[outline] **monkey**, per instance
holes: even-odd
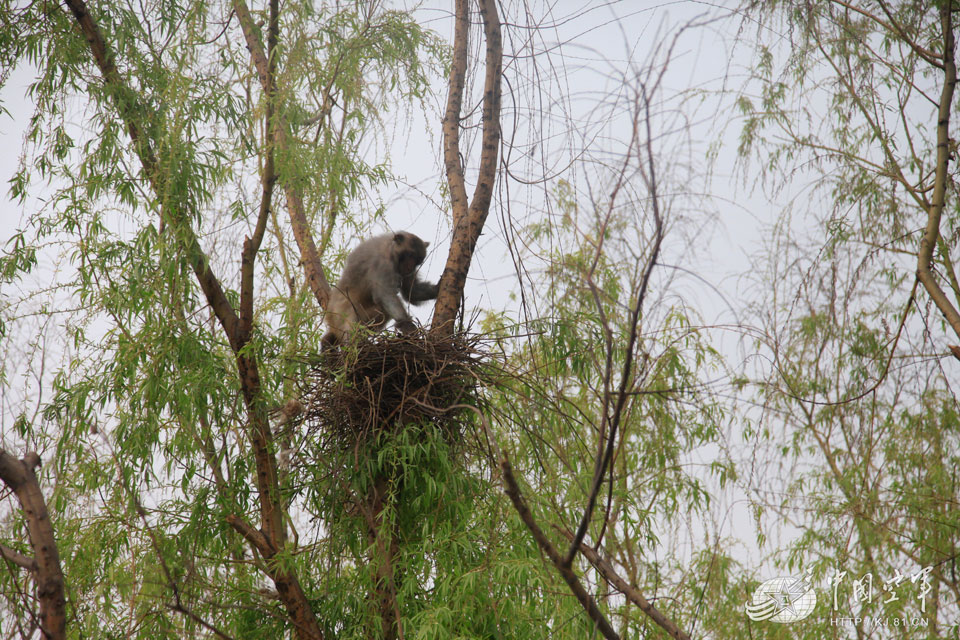
[[[429,243],[411,233],[402,231],[373,237],[360,243],[348,256],[344,270],[336,286],[331,292],[325,317],[328,328],[321,341],[323,349],[340,344],[359,323],[374,331],[381,331],[392,318],[400,333],[406,333],[416,328],[399,296],[414,304],[438,298],[438,284],[432,284],[419,280],[417,270],[424,260]]]

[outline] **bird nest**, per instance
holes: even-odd
[[[325,350],[304,379],[301,396],[304,412],[300,417],[309,432],[320,436],[328,445],[349,449],[364,441],[409,424],[429,421],[444,429],[449,439],[460,434],[462,420],[458,419],[466,405],[474,405],[482,372],[483,354],[479,351],[477,338],[462,334],[451,337],[441,337],[420,333],[401,335],[382,333],[366,339],[361,338],[336,349]]]

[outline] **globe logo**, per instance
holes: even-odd
[[[782,576],[765,581],[754,592],[752,602],[747,604],[745,608],[748,617],[755,621],[763,621],[767,620],[780,623],[793,622],[807,618],[816,606],[816,594],[806,576],[801,577],[789,576]]]

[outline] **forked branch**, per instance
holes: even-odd
[[[34,452],[28,453],[21,461],[0,448],[0,478],[15,494],[20,504],[26,524],[31,546],[34,551],[34,558],[18,555],[8,558],[34,572],[40,609],[39,622],[44,639],[59,640],[66,637],[66,606],[64,582],[54,530],[35,470],[40,464],[40,456]],[[0,551],[0,557],[8,557],[5,552]]]
[[[321,308],[326,308],[330,292],[330,286],[325,277],[319,255],[306,214],[301,194],[294,184],[282,181],[292,228],[301,255],[301,259],[308,285]],[[256,25],[244,0],[233,0],[233,6],[242,30],[262,87],[271,103],[274,98],[275,88],[273,82],[272,61],[265,52]],[[270,128],[272,135],[271,146],[283,156],[289,147],[286,121],[278,111],[273,111]]]
[[[433,330],[452,334],[476,244],[482,231],[490,208],[495,180],[501,135],[500,121],[502,57],[502,45],[500,23],[496,0],[477,0],[483,22],[486,45],[481,150],[477,181],[472,199],[468,206],[461,156],[459,131],[467,62],[467,38],[469,30],[469,0],[456,0],[454,53],[448,85],[448,100],[443,124],[445,169],[450,190],[453,225],[453,235],[446,265],[440,281],[433,322]]]

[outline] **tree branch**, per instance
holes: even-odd
[[[265,558],[272,556],[276,551],[266,536],[261,531],[256,529],[238,515],[233,514],[229,514],[225,517],[225,521],[229,524],[260,553],[261,556]]]
[[[34,558],[25,555],[5,545],[0,544],[0,557],[11,562],[15,565],[20,567],[32,573],[38,572],[38,564]]]
[[[624,363],[620,372],[620,383],[616,393],[614,411],[609,420],[610,427],[605,450],[595,461],[594,474],[586,506],[576,533],[563,561],[568,567],[572,562],[586,534],[605,475],[612,461],[617,435],[626,403],[631,393],[636,345],[639,338],[638,327],[651,276],[660,254],[664,234],[652,140],[650,101],[651,95],[645,82],[639,82],[639,88],[635,98],[631,148],[637,149],[637,156],[641,161],[641,174],[650,197],[654,226],[654,237],[652,250],[643,270],[630,317],[630,332],[624,350]],[[643,143],[640,137],[641,115],[645,129]],[[661,70],[661,78],[666,65]],[[608,354],[608,363],[612,360]],[[598,540],[602,539],[602,531]]]
[[[209,263],[188,220],[177,206],[163,208],[163,213],[182,239],[188,259],[207,300],[225,332],[236,357],[242,392],[248,415],[246,430],[250,438],[256,461],[256,479],[263,533],[274,549],[282,548],[285,542],[285,532],[272,435],[267,414],[262,405],[261,383],[256,358],[241,352],[247,343],[252,325],[253,262],[266,222],[264,207],[269,211],[269,194],[265,194],[253,240],[245,244],[242,277],[246,293],[244,300],[245,316],[243,324],[225,295],[219,281],[209,268]],[[66,0],[91,48],[119,114],[126,124],[135,148],[154,191],[160,201],[164,200],[164,184],[156,157],[141,129],[144,107],[120,76],[111,52],[82,0]],[[323,638],[322,633],[304,592],[292,571],[276,567],[271,573],[282,600],[293,621],[298,638]],[[266,91],[272,91],[271,68],[255,35],[250,14],[242,0],[236,0],[235,7]],[[321,285],[318,298],[325,305],[328,288],[315,254],[313,263],[307,264],[308,280],[315,285],[318,272]],[[284,149],[283,122],[274,117],[274,146]],[[271,38],[276,36],[278,2],[271,3]],[[302,205],[295,193],[298,213],[305,223]],[[314,262],[316,266],[311,279],[311,266]],[[265,171],[263,175],[269,179],[271,171]],[[288,204],[291,197],[288,187]]]
[[[240,317],[244,343],[248,340],[252,330],[255,259],[265,233],[276,179],[273,135],[276,94],[275,80],[276,56],[275,50],[278,37],[278,0],[271,0],[268,42],[268,52],[269,56],[267,81],[269,86],[266,92],[266,110],[264,119],[265,133],[265,158],[261,176],[262,192],[256,227],[252,238],[245,238],[241,261]]]
[[[248,428],[258,463],[257,482],[264,528],[274,537],[274,544],[281,545],[283,538],[283,520],[278,510],[275,497],[278,490],[275,458],[272,452],[272,435],[267,417],[259,405],[261,384],[257,364],[253,357],[240,353],[250,337],[242,330],[240,319],[225,295],[218,279],[209,268],[209,262],[187,220],[177,208],[164,206],[162,210],[183,240],[188,259],[207,300],[226,334],[236,358],[243,396],[249,413]],[[135,95],[123,81],[118,72],[112,54],[82,0],[66,0],[91,46],[101,72],[115,99],[116,108],[126,123],[137,152],[158,199],[163,200],[163,180],[158,168],[159,164],[148,143],[143,141],[138,114],[142,109]]]
[[[35,556],[32,560],[36,567],[34,573],[40,607],[40,623],[42,632],[47,640],[60,640],[66,637],[66,605],[63,576],[55,534],[35,470],[42,462],[36,452],[29,452],[21,461],[0,448],[0,478],[16,495],[21,506],[26,524],[28,534]]]
[[[957,73],[955,61],[955,41],[952,22],[952,2],[945,2],[940,9],[944,49],[943,56],[944,80],[938,112],[936,170],[933,193],[926,226],[920,245],[918,256],[917,277],[958,338],[960,338],[960,314],[940,287],[932,270],[933,253],[940,235],[939,225],[944,207],[949,178],[950,144],[949,125],[953,107],[952,102],[957,79]]]
[[[256,529],[243,519],[235,514],[229,514],[224,519],[259,552],[265,563],[267,574],[273,581],[280,600],[284,605],[294,626],[296,637],[301,640],[323,640],[325,636],[321,629],[314,613],[310,606],[295,572],[285,563],[276,561],[277,549],[263,532]]]
[[[442,123],[442,130],[444,138],[444,161],[448,185],[450,190],[453,219],[455,228],[461,219],[467,215],[469,204],[467,197],[460,151],[460,118],[467,65],[467,48],[469,32],[469,0],[455,0],[455,23],[453,51],[448,88],[448,96],[445,114]]]
[[[371,548],[379,557],[375,558],[373,564],[374,595],[377,609],[380,615],[382,640],[395,640],[403,637],[397,595],[395,563],[398,551],[395,529],[395,523],[385,518],[384,512],[387,507],[389,480],[385,475],[378,475],[373,486],[360,507],[368,526],[368,538]]]
[[[474,251],[489,211],[495,179],[501,134],[500,123],[502,52],[500,21],[495,0],[478,0],[483,21],[486,44],[482,144],[478,180],[470,205],[467,209],[463,170],[460,164],[459,132],[466,64],[466,52],[468,29],[468,0],[456,0],[454,56],[448,87],[447,108],[443,123],[444,143],[444,157],[453,213],[453,236],[447,262],[439,284],[439,290],[432,327],[437,331],[452,333]]]
[[[919,56],[930,64],[939,68],[944,68],[938,60],[941,56],[920,46],[915,40],[909,37],[903,28],[891,13],[885,2],[878,0],[880,6],[890,22],[888,23],[862,8],[841,0],[830,0],[834,3],[848,10],[856,13],[874,22],[882,29],[893,32]]]
[[[501,475],[505,485],[505,491],[513,504],[515,509],[541,549],[547,556],[603,636],[609,640],[620,640],[618,635],[597,605],[595,599],[587,592],[570,566],[566,564],[563,558],[537,523],[532,513],[525,503],[513,473],[511,465],[506,455],[501,455],[500,465]]]
[[[301,195],[294,185],[284,182],[284,189],[293,232],[301,254],[301,259],[308,284],[321,308],[325,309],[329,298],[330,286],[326,279],[305,211]],[[254,21],[244,0],[234,0],[233,5],[259,78],[264,91],[269,94],[273,89],[273,85],[270,62],[259,39]],[[283,155],[289,146],[286,120],[278,113],[274,113],[272,130],[275,149]]]
[[[677,640],[690,640],[689,636],[684,632],[670,619],[652,605],[639,590],[631,585],[617,573],[613,567],[588,545],[582,544],[579,550],[595,568],[599,571],[606,581],[620,591],[659,626],[666,631],[669,635]],[[570,540],[574,539],[571,533],[563,532]]]
[[[147,136],[143,133],[142,120],[147,117],[142,102],[137,99],[134,91],[125,83],[116,66],[113,53],[107,45],[97,25],[90,14],[83,0],[65,0],[90,47],[117,112],[126,126],[136,153],[154,192],[160,202],[164,202],[165,188],[158,160]],[[241,334],[239,318],[226,296],[218,279],[210,268],[209,260],[203,251],[195,233],[180,207],[182,203],[161,206],[161,213],[181,237],[188,261],[206,298],[223,329],[234,352],[239,352],[244,345]]]

